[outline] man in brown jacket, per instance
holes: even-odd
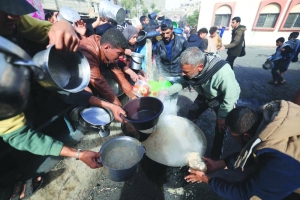
[[[225,45],[220,48],[220,52],[221,51],[225,49],[229,49],[228,50],[227,52],[228,56],[226,60],[230,65],[233,70],[233,64],[236,57],[240,57],[241,55],[242,48],[244,41],[244,33],[246,30],[246,26],[242,25],[240,25],[241,19],[240,17],[235,17],[232,19],[231,26],[233,28],[232,33],[231,43],[227,45]]]
[[[90,82],[89,86],[93,92],[109,101],[110,102],[121,106],[121,103],[107,82],[103,75],[103,70],[110,69],[114,75],[116,79],[128,97],[131,98],[135,96],[132,92],[132,87],[125,77],[125,76],[121,69],[117,65],[117,61],[121,55],[123,55],[126,48],[128,44],[125,38],[121,32],[115,28],[111,28],[106,31],[101,37],[97,35],[93,35],[87,38],[82,39],[80,42],[79,48],[87,58],[90,65],[91,73]]]

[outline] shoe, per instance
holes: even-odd
[[[278,83],[273,81],[269,81],[268,83],[274,85],[278,85]]]
[[[24,186],[25,184],[25,189],[24,196],[21,200],[25,200],[31,197],[35,192],[39,190],[43,182],[43,179],[42,176],[40,181],[37,181],[37,178],[28,179],[26,182],[18,182],[15,184],[11,198],[11,200],[20,200],[20,196],[22,194]],[[36,179],[36,183],[35,181]]]

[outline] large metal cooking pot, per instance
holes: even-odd
[[[123,107],[127,114],[127,117],[122,116],[124,120],[128,121],[136,130],[145,130],[149,129],[153,127],[157,124],[159,117],[162,112],[164,107],[162,102],[158,99],[153,97],[142,97],[140,98],[134,99],[127,102]]]
[[[125,136],[119,136],[121,137],[116,137],[108,141],[101,147],[100,152],[101,154],[100,161],[103,165],[104,174],[110,179],[117,182],[129,180],[136,174],[138,166],[137,165],[140,161],[145,153],[145,149],[144,148],[139,141],[131,137]],[[127,167],[124,168],[118,165],[113,166],[110,164],[117,164],[117,162]],[[106,159],[112,159],[109,161]]]
[[[73,93],[79,92],[88,86],[90,79],[90,67],[88,62],[86,58],[79,49],[76,53],[70,52],[63,52],[57,51],[53,44],[51,47],[36,54],[33,58],[34,62],[41,66],[45,74],[43,78],[37,81],[44,87],[56,91],[62,91],[62,90]]]
[[[187,183],[184,179],[185,176],[189,174],[188,170],[186,154],[193,152],[198,152],[201,157],[205,152],[207,143],[203,132],[192,122],[184,118],[171,115],[161,115],[156,126],[156,131],[145,138],[139,131],[133,130],[127,130],[125,126],[122,126],[122,130],[125,135],[137,138],[141,141],[146,150],[146,154],[143,158],[141,162],[143,170],[149,179],[157,185],[172,188],[184,187]]]
[[[107,137],[110,133],[109,125],[110,125],[114,118],[112,113],[110,110],[98,107],[92,107],[84,109],[83,108],[80,112],[79,123],[82,127],[92,130],[90,131],[97,131],[100,135],[102,137]]]
[[[30,88],[30,77],[33,76],[38,79],[43,77],[43,71],[38,65],[33,62],[31,57],[22,49],[13,43],[6,39],[0,36],[0,120],[9,118],[14,116],[22,112],[25,108]]]
[[[201,129],[189,120],[181,117],[170,115],[162,115],[159,119],[157,126],[156,131],[149,136],[142,144],[146,147],[146,155],[151,159],[159,163],[167,166],[176,167],[181,167],[187,165],[187,161],[186,157],[188,153],[193,152],[198,152],[201,158],[203,156],[206,150],[207,144],[206,138],[204,134]]]

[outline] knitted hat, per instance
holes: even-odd
[[[126,27],[123,31],[124,32],[122,32],[127,41],[128,41],[136,34],[138,34],[138,31],[134,26],[130,25]]]

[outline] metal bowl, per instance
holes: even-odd
[[[121,137],[116,137],[108,141],[101,147],[100,152],[101,154],[100,161],[103,165],[104,174],[110,179],[117,182],[129,180],[130,179],[136,174],[137,170],[137,165],[141,160],[145,153],[145,150],[141,143],[137,140],[131,137],[125,136],[119,136]],[[125,148],[129,151],[119,153],[123,156],[125,155],[123,154],[133,151],[131,152],[138,155],[137,159],[133,161],[131,159],[132,165],[127,167],[128,168],[116,169],[106,163],[106,157],[111,156],[110,153],[114,150],[116,150],[116,148]]]
[[[43,78],[37,81],[44,87],[56,91],[61,91],[63,90],[68,92],[75,93],[81,91],[88,86],[90,79],[90,67],[88,62],[86,58],[79,49],[76,53],[70,52],[65,52],[57,51],[53,44],[51,47],[36,54],[33,58],[36,63],[41,66],[45,74]]]

